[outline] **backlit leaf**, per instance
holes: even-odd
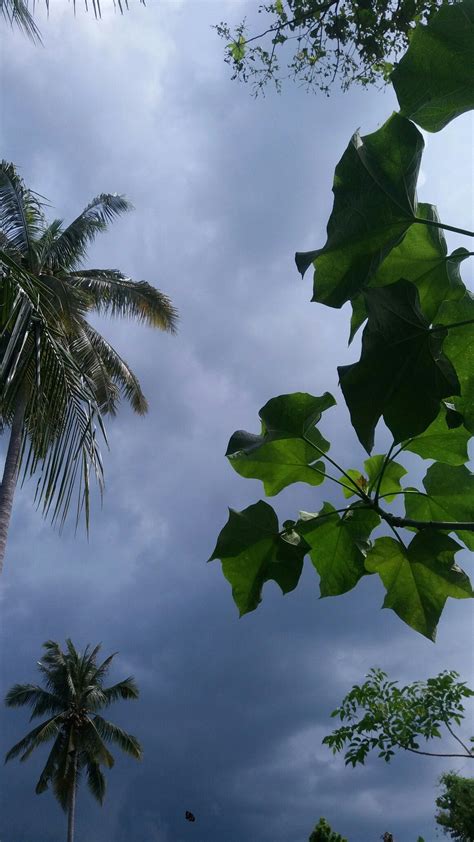
[[[367,570],[371,573],[378,573],[387,591],[383,607],[392,609],[405,623],[434,641],[438,621],[448,597],[461,598],[473,597],[473,593],[468,577],[454,562],[454,555],[460,547],[455,541],[445,534],[431,530],[424,530],[416,534],[407,549],[394,539],[389,537],[377,538],[365,561]]]
[[[447,410],[443,407],[434,422],[419,436],[412,439],[405,445],[404,449],[415,453],[426,459],[433,459],[443,463],[457,466],[462,465],[467,461],[468,457],[467,445],[471,436],[464,426],[448,427]]]
[[[296,260],[299,271],[303,274],[312,262],[315,268],[313,300],[335,307],[341,307],[345,302],[354,298],[367,284],[391,249],[398,244],[417,216],[416,185],[424,143],[421,134],[411,122],[395,114],[377,131],[364,137],[354,136],[336,168],[333,187],[334,205],[327,229],[327,242],[323,248],[308,253],[297,253]]]
[[[406,516],[414,520],[427,521],[453,521],[453,527],[458,522],[474,522],[474,475],[464,465],[454,466],[436,462],[429,468],[423,481],[426,494],[407,494],[405,498]],[[470,549],[474,551],[474,532],[462,531],[452,528],[458,536]]]
[[[391,76],[402,114],[412,119],[424,129],[433,132],[441,129],[454,118],[474,107],[474,0],[465,1],[443,6],[426,26],[419,26],[414,30],[408,50],[396,67]]]
[[[305,393],[293,393],[271,399],[259,412],[262,431],[260,435],[237,431],[230,439],[226,454],[233,468],[242,476],[263,480],[266,495],[273,496],[291,483],[302,482],[315,486],[323,483],[325,466],[320,456],[328,451],[330,445],[319,432],[316,426],[321,417],[322,412],[335,404],[333,396],[327,393],[317,398]]]
[[[369,453],[373,446],[376,425],[382,416],[397,443],[423,432],[439,413],[440,399],[459,393],[459,384],[453,367],[442,351],[444,336],[442,331],[432,332],[420,309],[416,287],[403,280],[389,286],[367,290],[365,294],[368,322],[363,332],[361,357],[358,363],[338,368],[341,387],[351,415],[352,424],[361,442]]]
[[[361,508],[356,504],[340,516],[331,504],[325,503],[318,515],[312,516],[305,513],[304,518],[300,519],[295,526],[298,533],[303,536],[310,548],[310,557],[320,577],[320,597],[332,596],[342,594],[352,589],[363,575],[367,574],[364,564],[369,545],[368,540],[371,533],[380,522],[380,518],[373,510]]]
[[[240,512],[230,509],[228,521],[219,535],[215,549],[209,560],[220,559],[224,575],[232,586],[233,597],[241,616],[257,607],[261,600],[262,587],[266,581],[273,580],[278,584],[284,594],[294,589],[298,583],[301,574],[304,556],[308,549],[303,539],[290,529],[282,536],[279,531],[278,518],[271,506],[262,500]]]
[[[444,325],[449,325],[471,320],[473,323],[450,329],[443,345],[443,351],[456,369],[461,388],[461,397],[455,399],[454,404],[464,417],[464,425],[474,434],[474,295],[467,291],[459,301],[447,301],[441,307],[437,315],[436,321]]]

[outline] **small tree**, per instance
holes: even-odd
[[[347,840],[337,833],[333,831],[325,818],[321,817],[318,823],[315,827],[309,838],[309,842],[347,842]]]
[[[88,787],[94,797],[102,804],[105,795],[106,783],[101,767],[112,768],[115,760],[105,744],[110,743],[136,759],[141,759],[142,749],[136,738],[100,716],[98,712],[118,700],[137,699],[139,692],[133,678],[129,677],[109,687],[104,687],[104,681],[114,656],[110,656],[101,663],[96,663],[100,645],[91,650],[89,646],[80,654],[70,640],[66,640],[66,652],[62,651],[58,643],[49,640],[44,644],[45,654],[38,664],[45,686],[30,684],[13,686],[7,694],[5,701],[8,707],[30,706],[32,710],[31,719],[48,714],[48,718],[32,730],[7,753],[5,763],[18,756],[24,761],[38,748],[49,741],[54,742],[36,786],[36,794],[44,792],[51,785],[58,802],[68,814],[67,842],[74,842],[76,795],[81,772],[86,771]]]
[[[397,681],[389,681],[386,674],[381,669],[371,669],[363,686],[355,685],[331,715],[340,719],[345,724],[323,739],[323,743],[331,747],[334,754],[346,749],[345,758],[346,765],[364,764],[367,755],[374,750],[388,763],[398,749],[424,755],[474,758],[474,753],[453,730],[451,722],[459,725],[464,717],[463,700],[474,695],[464,682],[459,682],[457,672],[446,671],[433,678],[399,688]],[[426,741],[442,737],[441,730],[443,726],[462,749],[464,753],[436,752],[427,751],[420,748],[420,738]]]
[[[436,816],[436,821],[442,828],[444,833],[459,842],[474,842],[474,778],[464,778],[452,772],[441,775],[440,782],[444,789],[443,793],[435,800],[439,811]]]

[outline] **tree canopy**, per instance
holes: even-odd
[[[387,81],[395,60],[406,48],[417,24],[430,21],[437,9],[452,0],[339,0],[276,0],[259,6],[259,17],[249,26],[246,19],[232,27],[224,21],[215,27],[219,36],[226,42],[225,57],[233,72],[232,78],[251,83],[254,93],[262,91],[271,82],[280,90],[285,79],[292,79],[310,90],[319,90],[327,94],[337,79],[344,91],[353,83],[365,85]]]
[[[459,842],[474,842],[474,778],[465,778],[453,772],[449,772],[442,775],[440,781],[443,791],[436,800],[436,804],[439,810],[436,816],[436,821],[446,835]]]

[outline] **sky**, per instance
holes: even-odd
[[[124,192],[136,208],[100,237],[89,253],[88,266],[119,268],[137,280],[146,279],[170,295],[180,314],[179,334],[173,337],[126,321],[96,320],[96,324],[138,374],[151,408],[146,418],[135,417],[125,405],[108,425],[110,451],[105,451],[106,491],[102,508],[95,502],[89,539],[71,523],[60,535],[34,510],[32,481],[17,493],[2,584],[0,693],[16,682],[33,682],[43,641],[72,639],[78,648],[102,641],[104,655],[118,651],[110,681],[135,675],[141,699],[110,708],[110,718],[137,736],[145,748],[141,764],[118,754],[102,809],[82,787],[78,799],[76,842],[304,842],[321,815],[351,842],[373,842],[389,830],[398,842],[435,841],[436,779],[450,767],[468,775],[466,762],[397,755],[389,766],[376,758],[352,771],[320,742],[334,724],[329,715],[352,685],[376,665],[403,683],[455,668],[472,683],[472,613],[467,602],[448,600],[434,645],[405,626],[391,611],[380,611],[384,592],[374,577],[366,577],[353,593],[319,601],[316,575],[308,562],[298,589],[285,597],[269,582],[259,610],[240,619],[218,561],[206,564],[230,506],[239,510],[263,497],[262,484],[236,475],[223,456],[234,429],[258,430],[258,411],[271,396],[295,391],[334,392],[339,404],[322,429],[343,464],[354,468],[365,457],[351,429],[337,381],[336,366],[357,359],[357,344],[347,347],[348,313],[311,305],[311,280],[298,278],[293,252],[322,246],[332,202],[332,173],[354,130],[375,131],[397,106],[391,89],[313,95],[293,85],[254,100],[248,88],[232,81],[212,25],[223,19],[238,22],[255,4],[198,0],[149,0],[146,9],[135,2],[123,18],[105,7],[101,22],[61,0],[52,0],[49,20],[39,14],[44,46],[35,46],[2,25],[0,117],[2,156],[16,164],[28,186],[49,199],[51,216],[71,220],[97,193]],[[419,199],[437,203],[443,221],[472,228],[472,118],[466,114],[426,142]],[[53,842],[66,837],[66,821],[50,792],[37,797],[33,789],[45,758],[39,753],[24,765],[15,761],[2,769],[1,842]],[[327,492],[298,484],[270,501],[283,518],[319,508]],[[25,709],[1,713],[0,755],[29,728]],[[194,825],[184,821],[185,809],[197,815]],[[413,457],[412,470],[420,476],[421,462]]]

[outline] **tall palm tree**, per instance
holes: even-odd
[[[21,29],[24,33],[34,41],[41,42],[41,36],[33,16],[37,0],[0,0],[0,13],[7,22],[12,26],[16,26]],[[128,10],[129,6],[128,0],[112,0],[114,9],[118,9],[122,15],[124,10]],[[96,18],[101,18],[101,0],[90,0],[90,5]],[[48,14],[50,7],[50,0],[45,0],[45,4]],[[89,9],[89,5],[88,0],[84,0],[84,6],[87,12]],[[76,8],[76,0],[72,0],[73,9],[75,14]],[[145,0],[138,0],[144,5],[146,5]]]
[[[111,769],[115,762],[106,744],[113,744],[134,758],[141,759],[142,749],[136,738],[100,716],[98,712],[119,699],[136,699],[140,693],[132,676],[107,688],[102,685],[115,655],[111,655],[98,665],[97,661],[100,645],[91,650],[89,646],[82,653],[77,651],[68,638],[65,653],[55,641],[44,642],[45,655],[38,665],[45,687],[36,684],[14,685],[6,695],[5,703],[9,707],[32,707],[31,719],[47,714],[51,715],[7,752],[5,763],[18,756],[24,762],[36,749],[53,740],[53,744],[36,786],[36,794],[46,791],[51,783],[56,798],[68,816],[67,842],[74,842],[76,795],[81,772],[86,771],[88,786],[93,796],[102,804],[106,789],[106,782],[101,766]]]
[[[176,330],[177,314],[168,297],[144,281],[135,282],[116,270],[82,268],[88,245],[118,216],[132,208],[124,197],[116,194],[101,194],[66,228],[60,219],[48,223],[39,197],[26,187],[12,164],[3,161],[0,165],[0,421],[11,429],[0,492],[0,570],[3,562],[14,495],[21,461],[24,466],[24,476],[39,473],[35,498],[45,514],[63,523],[77,489],[76,517],[83,511],[88,525],[90,472],[95,475],[102,491],[103,471],[96,431],[96,424],[105,435],[102,418],[105,413],[115,414],[120,397],[125,398],[139,415],[147,411],[147,404],[136,377],[125,361],[86,319],[92,312],[132,318],[161,330],[172,332]]]

